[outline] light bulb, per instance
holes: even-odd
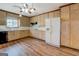
[[[25,10],[23,7],[22,9],[23,13]]]
[[[34,12],[34,9],[33,8],[29,11]]]
[[[25,9],[26,14],[28,11],[28,9]]]
[[[21,13],[19,16],[20,17],[22,17]]]
[[[26,4],[23,5],[25,9],[26,5]]]

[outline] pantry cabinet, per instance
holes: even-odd
[[[79,25],[78,27],[79,23],[79,15],[78,17],[79,13],[79,4],[71,4],[73,5],[66,6],[61,8],[61,45],[62,45],[73,48],[78,49],[79,49]]]
[[[71,19],[71,47],[74,48],[79,49],[79,4],[74,4],[70,6]]]
[[[69,7],[70,9],[70,6],[66,6],[66,7],[61,8],[61,45],[62,45],[66,46],[71,47],[70,32],[70,15],[69,11],[70,13]]]

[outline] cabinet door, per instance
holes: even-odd
[[[30,32],[32,37],[33,37],[37,38],[38,34],[37,36],[37,30],[33,29],[31,29]]]
[[[15,38],[16,36],[14,31],[9,31],[8,34],[8,41],[15,40]]]
[[[45,20],[47,16],[48,18],[48,14],[41,14],[43,15],[39,15],[38,18],[38,24],[41,26],[45,26]]]
[[[61,28],[61,45],[62,45],[70,47],[71,46],[70,43],[71,43],[70,38],[70,25],[69,21],[62,21]]]
[[[40,23],[42,27],[43,26],[45,25],[45,15],[43,15],[45,14],[41,15]]]
[[[60,10],[52,12],[55,14],[52,16],[56,17],[60,17]]]
[[[15,39],[17,39],[22,38],[20,36],[20,32],[21,31],[17,30],[13,32],[15,32]]]
[[[29,31],[28,30],[24,30],[23,33],[24,33],[24,37],[27,37],[29,35]]]
[[[61,10],[61,45],[62,45],[66,46],[71,47],[70,32],[70,9],[69,11],[70,6],[65,6],[67,7],[62,7]]]
[[[74,48],[79,49],[79,4],[75,4],[71,5],[71,10],[70,8],[71,12],[71,44],[72,48]]]
[[[0,25],[5,25],[6,24],[5,20],[6,22],[6,12],[0,11]]]
[[[32,23],[36,22],[36,17],[32,17],[31,20]]]
[[[61,19],[62,21],[66,21],[69,20],[69,16],[70,18],[69,14],[69,10],[70,6],[65,6],[67,7],[62,7],[61,10]]]
[[[71,21],[71,47],[74,48],[79,49],[79,25],[78,27],[79,23],[79,20],[75,20],[77,21]]]
[[[30,22],[28,17],[24,17],[24,16],[20,18],[20,26],[26,27],[24,26],[29,26],[30,24],[29,25]]]
[[[38,24],[41,25],[41,17],[43,16],[40,15],[36,17],[38,17]]]

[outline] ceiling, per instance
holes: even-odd
[[[51,11],[58,9],[59,7],[66,4],[67,3],[33,3],[33,7],[37,9],[36,10],[34,13],[31,14],[25,13],[22,14],[29,17],[37,15]],[[0,9],[4,10],[15,13],[19,14],[20,12],[19,13],[19,8],[13,6],[16,6],[14,5],[21,6],[22,8],[23,3],[0,3]],[[28,3],[30,7],[31,7],[31,3]]]

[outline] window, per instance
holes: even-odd
[[[12,18],[7,18],[7,27],[19,27],[20,26],[20,22],[21,21],[17,20],[17,18],[14,18],[10,17]]]

